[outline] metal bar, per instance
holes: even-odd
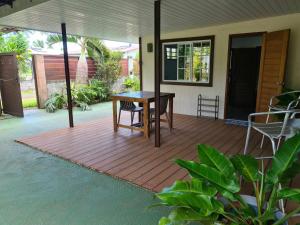
[[[160,71],[160,41],[161,17],[160,19],[161,13],[161,2],[160,0],[156,0],[154,4],[154,43],[155,47],[154,51],[155,63],[155,147],[160,147]]]
[[[140,89],[142,92],[143,88],[143,66],[142,68],[143,64],[142,49],[142,39],[143,38],[139,37],[139,70],[140,76],[139,74],[140,78]]]
[[[68,54],[67,39],[66,28],[66,24],[64,23],[61,24],[62,34],[63,45],[64,57],[65,75],[66,83],[67,95],[68,109],[69,121],[69,125],[71,128],[74,127],[73,117],[72,102],[71,88],[70,79],[69,60]]]

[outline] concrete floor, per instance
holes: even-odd
[[[0,225],[155,225],[165,212],[158,208],[152,209],[146,208],[154,202],[153,194],[132,185],[95,172],[63,160],[40,152],[15,142],[16,138],[33,135],[38,133],[68,126],[68,120],[67,111],[63,110],[50,114],[42,110],[31,110],[25,112],[25,118],[16,118],[0,120]],[[111,103],[104,103],[93,106],[91,111],[83,112],[76,109],[74,113],[75,125],[101,117],[111,116]]]

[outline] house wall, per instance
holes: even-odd
[[[208,97],[220,96],[220,117],[223,118],[224,109],[225,93],[227,66],[227,61],[229,34],[246,33],[252,32],[273,31],[285,29],[291,29],[291,33],[287,66],[286,88],[287,87],[300,90],[300,13],[283,16],[256,20],[204,28],[185,30],[166,34],[162,34],[162,39],[215,35],[215,46],[213,83],[213,87],[190,86],[176,85],[161,85],[161,91],[168,92],[173,92],[177,95],[174,100],[174,109],[175,113],[191,115],[196,115],[197,103],[197,97],[200,93]],[[143,50],[143,82],[144,90],[153,91],[154,89],[154,53],[147,53],[147,43],[153,43],[153,36],[146,36],[142,38]]]

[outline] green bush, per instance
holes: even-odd
[[[127,77],[123,83],[123,85],[127,88],[125,89],[130,89],[134,91],[139,91],[140,89],[140,81],[138,77],[136,76],[130,76],[128,77]]]
[[[52,113],[59,109],[62,109],[65,105],[67,101],[66,102],[66,98],[63,94],[55,93],[51,95],[45,103],[45,107],[47,112]]]
[[[78,85],[76,87],[72,88],[72,100],[74,105],[78,107],[83,111],[89,110],[90,109],[89,105],[97,103],[108,100],[110,95],[110,92],[108,87],[105,82],[95,79],[90,80],[90,84],[86,86]],[[55,93],[48,99],[45,105],[46,105],[46,111],[49,112],[54,112],[58,109],[61,109],[66,103],[66,96],[61,94]]]
[[[106,85],[106,83],[100,80],[94,79],[93,78],[90,82],[90,86],[89,86],[93,91],[97,93],[97,99],[100,101],[104,101],[108,100],[110,93],[110,91],[108,85]]]

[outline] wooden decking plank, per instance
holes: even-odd
[[[119,128],[117,133],[113,133],[112,117],[105,118],[78,125],[72,129],[68,128],[61,129],[40,134],[36,136],[21,138],[17,141],[49,153],[98,171],[101,171],[112,176],[127,180],[150,190],[159,191],[164,187],[170,185],[177,179],[189,179],[188,173],[172,162],[173,158],[181,158],[195,160],[197,159],[196,145],[200,143],[211,145],[228,155],[238,153],[243,153],[246,130],[244,127],[239,127],[231,125],[227,125],[221,120],[215,120],[204,118],[197,118],[192,116],[174,115],[174,120],[175,130],[171,134],[165,124],[161,130],[162,146],[158,149],[154,148],[154,139],[153,134],[149,140],[144,138],[142,133]],[[263,150],[259,149],[261,136],[253,132],[250,142],[249,149],[249,153],[257,155],[267,154],[271,153],[270,143],[265,144]],[[299,186],[299,182],[295,182],[293,186]],[[128,115],[124,117],[128,122]]]

